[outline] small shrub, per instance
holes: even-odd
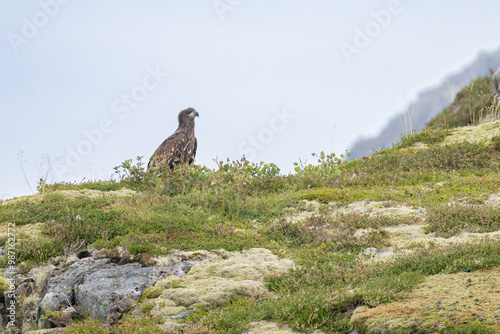
[[[10,283],[7,279],[2,276],[0,276],[0,295],[3,296],[4,296],[5,292],[7,292],[10,288]]]
[[[157,322],[153,319],[149,317],[138,318],[130,316],[123,320],[118,327],[113,330],[113,333],[120,334],[161,334],[165,332],[160,329]]]
[[[494,94],[490,76],[484,76],[475,80],[468,86],[458,92],[453,102],[439,114],[426,124],[426,128],[440,128],[464,126],[471,124],[474,125],[479,124],[482,118],[486,116],[494,103]]]
[[[319,287],[299,290],[293,294],[281,296],[275,306],[274,315],[278,321],[288,323],[293,329],[301,331],[311,331],[322,328],[328,328],[333,329],[333,332],[342,332],[346,333],[350,331],[349,316],[346,311],[349,310],[350,306],[358,304],[359,300],[352,293],[336,291],[320,285]]]
[[[458,328],[454,328],[450,326],[446,329],[444,333],[447,334],[493,334],[498,333],[498,328],[491,327],[483,323],[475,322],[477,323],[468,324]]]
[[[112,332],[107,329],[107,325],[93,318],[89,318],[80,322],[74,322],[65,328],[64,334],[111,334]]]
[[[248,327],[249,322],[253,321],[268,320],[272,320],[272,309],[268,307],[269,304],[265,301],[259,305],[260,301],[247,298],[237,297],[230,300],[224,305],[216,305],[210,308],[204,307],[197,307],[196,312],[189,315],[187,324],[182,330],[176,333],[217,333],[240,334],[244,332]]]
[[[492,138],[493,148],[498,151],[500,151],[500,136],[496,136]]]
[[[434,130],[424,129],[422,131],[404,136],[403,135],[400,142],[395,146],[400,149],[412,146],[415,143],[420,142],[425,144],[432,145],[437,144],[443,142],[448,134],[448,129],[440,129]]]
[[[135,165],[132,161],[132,159],[125,160],[121,165],[114,167],[115,172],[118,176],[121,182],[122,182],[134,189],[143,190],[155,185],[158,179],[156,175],[159,171],[159,167],[153,167],[149,173],[147,171],[147,165],[142,161],[142,157],[138,156]]]
[[[319,154],[312,153],[312,156],[317,158],[318,165],[307,164],[307,166],[301,162],[300,163],[294,162],[294,170],[299,176],[304,177],[313,175],[321,179],[327,179],[337,177],[341,175],[341,170],[340,165],[344,156],[343,154],[338,157],[336,157],[335,153],[327,154],[323,152]],[[351,153],[347,153],[346,156],[349,157]]]
[[[18,249],[17,260],[22,261],[45,262],[51,258],[61,254],[63,250],[65,245],[64,241],[58,239],[53,237],[46,240],[20,240],[18,244]]]
[[[415,286],[415,282],[419,282],[423,279],[423,274],[413,271],[403,272],[401,274],[378,276],[376,278],[372,279],[365,283],[361,291],[361,297],[364,303],[372,307],[378,306],[378,305],[402,299],[407,295],[406,293],[411,292]]]

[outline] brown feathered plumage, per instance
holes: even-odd
[[[194,108],[187,108],[179,113],[178,119],[179,123],[177,130],[162,143],[156,150],[150,159],[148,165],[148,169],[152,167],[161,166],[164,168],[172,169],[174,165],[183,164],[191,164],[195,158],[197,147],[197,140],[194,131],[194,118],[199,115]]]

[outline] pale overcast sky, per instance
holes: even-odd
[[[293,161],[310,159],[310,153],[324,151],[342,153],[359,137],[376,134],[394,114],[414,99],[419,91],[437,84],[448,75],[458,72],[482,51],[497,50],[500,46],[498,23],[500,4],[498,0],[467,1],[463,0],[422,1],[270,0],[71,0],[1,0],[0,5],[0,169],[0,199],[32,193],[26,179],[34,190],[38,179],[49,172],[48,181],[79,181],[83,179],[109,179],[114,167],[126,159],[144,155],[146,162],[159,144],[176,129],[178,112],[192,106],[201,116],[195,121],[198,144],[196,163],[215,168],[214,158],[238,159],[243,154],[255,161],[275,162],[285,173],[291,171]]]

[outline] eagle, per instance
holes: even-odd
[[[194,133],[195,119],[199,114],[194,108],[188,108],[179,112],[178,119],[179,125],[175,132],[170,136],[159,146],[151,157],[148,165],[148,169],[159,166],[163,169],[165,168],[171,170],[173,169],[174,165],[178,165],[191,164],[195,158],[197,147],[197,140]]]

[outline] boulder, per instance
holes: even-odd
[[[182,277],[170,276],[160,281],[153,287],[145,291],[144,296],[148,298],[157,298],[158,302],[152,304],[151,314],[157,316],[174,316],[173,313],[191,309],[198,305],[209,306],[216,304],[221,305],[234,296],[263,297],[268,292],[263,281],[265,276],[288,271],[293,265],[292,260],[281,259],[268,250],[255,248],[241,253],[237,252],[216,257],[211,257],[193,266],[187,275]]]
[[[153,286],[159,280],[173,274],[173,267],[143,267],[138,263],[134,263],[126,264],[121,266],[113,263],[108,263],[98,270],[88,275],[82,284],[78,285],[75,290],[75,303],[81,308],[82,312],[87,313],[100,320],[108,319],[112,321],[116,320],[124,313],[130,310],[141,297],[144,290],[149,287]]]
[[[110,260],[104,259],[94,260],[88,259],[84,259],[73,264],[61,275],[50,278],[46,284],[44,296],[40,304],[40,313],[43,315],[47,311],[57,311],[63,308],[71,307],[74,303],[74,289],[77,284],[81,284],[86,276],[102,268]]]
[[[74,263],[64,273],[53,273],[46,283],[42,293],[43,298],[39,304],[39,316],[46,315],[47,311],[64,311],[70,309],[75,309],[84,314],[88,314],[100,320],[107,320],[113,322],[121,318],[122,314],[130,310],[141,297],[145,289],[151,287],[158,281],[172,275],[184,276],[194,264],[188,261],[180,262],[170,266],[159,266],[143,267],[139,262],[122,265],[111,263],[109,258],[95,259],[91,257],[86,257]],[[66,324],[48,317],[48,320],[40,320],[39,328],[48,328],[54,326],[62,326]],[[66,314],[61,318],[68,322],[72,320],[74,313]]]

